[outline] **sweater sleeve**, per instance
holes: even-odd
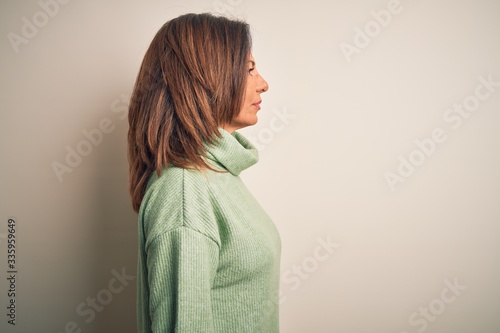
[[[184,226],[181,226],[158,235],[149,245],[147,249],[147,261],[149,292],[149,304],[152,333],[163,333],[215,333],[212,311],[211,296],[211,290],[218,265],[219,249],[218,245],[211,239],[199,232]]]

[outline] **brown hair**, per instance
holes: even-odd
[[[206,153],[204,143],[213,143],[216,138],[221,136],[217,127],[230,123],[239,112],[242,106],[248,70],[248,59],[251,48],[251,39],[248,23],[209,14],[185,14],[167,22],[162,26],[153,39],[145,55],[138,74],[130,102],[128,117],[129,122],[128,143],[129,177],[129,187],[134,211],[138,212],[150,175],[156,170],[158,176],[169,164],[181,167],[198,169],[211,168],[204,160]]]

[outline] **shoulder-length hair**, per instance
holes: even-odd
[[[204,145],[213,143],[220,135],[218,127],[231,123],[242,107],[248,71],[248,61],[251,48],[251,39],[249,25],[243,22],[209,14],[185,14],[167,22],[162,26],[153,39],[145,55],[139,71],[130,101],[128,117],[129,123],[128,140],[129,186],[134,211],[138,212],[149,178],[154,171],[159,175],[163,169],[171,165],[200,170],[205,168],[212,169],[205,161],[206,151]]]

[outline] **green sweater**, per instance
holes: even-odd
[[[281,243],[279,234],[274,224],[245,186],[238,175],[244,170],[258,161],[258,151],[247,139],[237,132],[231,134],[220,128],[223,137],[215,145],[207,146],[207,158],[209,163],[223,172],[189,170],[171,166],[164,170],[160,176],[152,174],[139,213],[139,240],[137,308],[139,332],[184,333],[279,333],[279,302],[278,298]]]

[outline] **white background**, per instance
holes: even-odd
[[[260,162],[241,176],[275,222],[282,236],[281,333],[350,333],[375,332],[500,333],[500,264],[500,175],[500,1],[474,1],[386,0],[332,1],[194,0],[188,1],[74,0],[50,8],[52,16],[45,14],[39,1],[2,1],[0,5],[1,57],[0,100],[1,109],[0,134],[0,331],[5,332],[135,332],[135,279],[121,284],[115,280],[113,271],[135,277],[137,248],[136,216],[131,209],[127,186],[126,107],[142,57],[155,33],[165,21],[188,12],[220,11],[245,20],[252,26],[253,52],[261,73],[269,83],[256,126],[241,131],[260,147]],[[17,225],[17,326],[7,325],[7,218],[15,218]],[[104,121],[110,129],[97,144],[89,145],[83,131],[92,131]],[[89,153],[68,167],[68,148]],[[452,109],[463,103],[470,103],[462,117]],[[53,166],[55,162],[68,168],[58,177]],[[338,245],[329,252],[320,245],[330,241]],[[489,89],[482,86],[480,77],[495,82]],[[436,128],[441,142],[429,143]],[[97,310],[91,310],[91,298],[97,298]],[[463,289],[452,291],[448,284],[459,284]],[[385,177],[392,172],[392,186]],[[415,140],[428,144],[420,149]],[[25,26],[36,23],[34,31]]]

